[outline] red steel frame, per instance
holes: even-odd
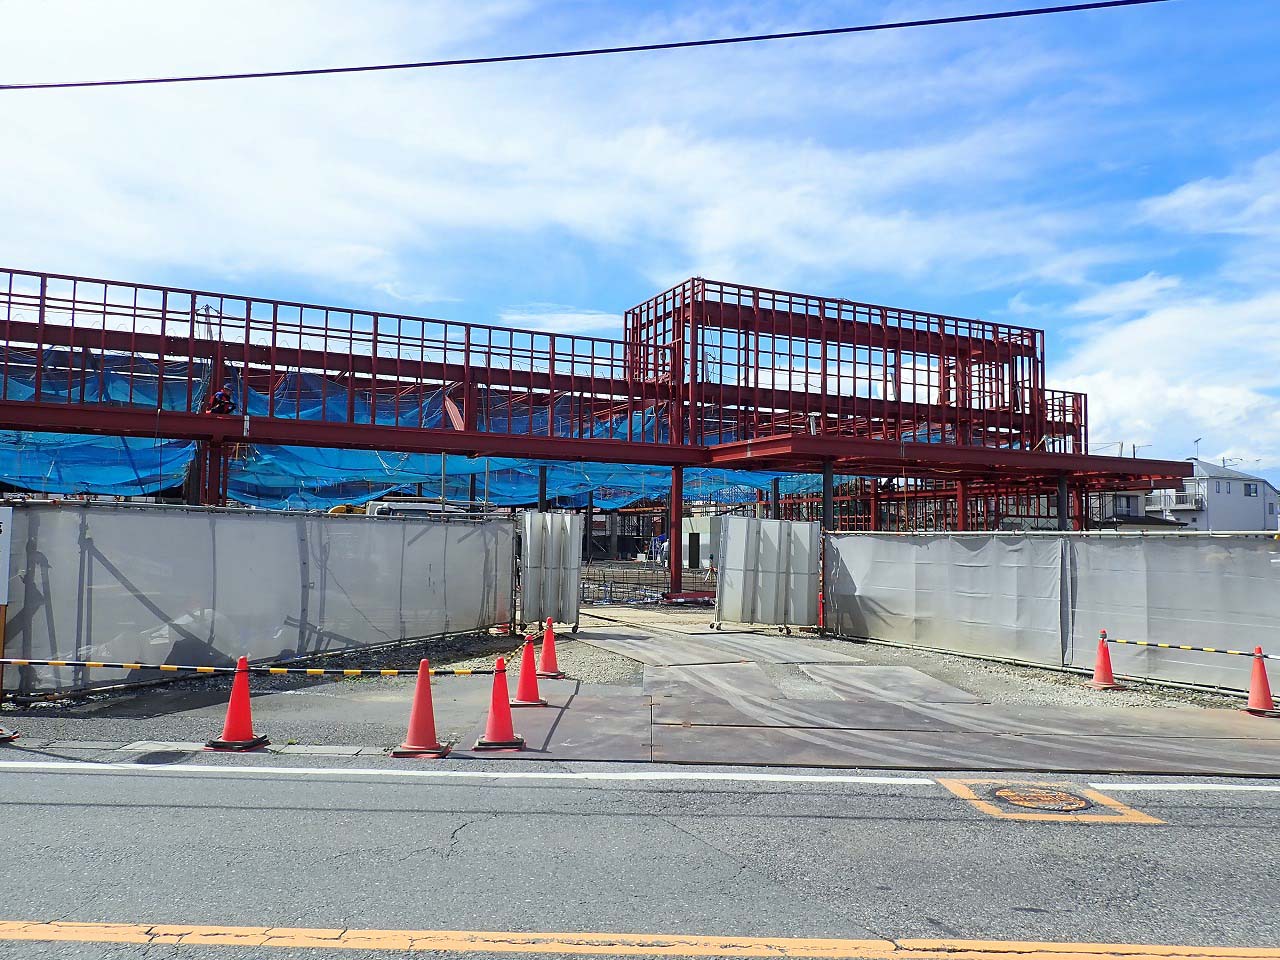
[[[1085,396],[1046,388],[1044,382],[1044,333],[1034,329],[718,282],[694,278],[626,312],[626,337],[637,375],[647,382],[671,382],[673,391],[674,432],[687,430],[692,443],[805,434],[1082,454],[1088,450]]]
[[[1044,386],[1044,334],[1040,330],[693,278],[626,312],[622,341],[56,274],[0,269],[0,320],[6,347],[0,372],[0,429],[91,433],[197,440],[204,446],[197,487],[203,503],[225,499],[228,445],[250,442],[326,447],[650,464],[673,467],[715,466],[812,472],[830,463],[838,473],[896,479],[894,490],[868,487],[860,515],[875,525],[888,503],[944,502],[930,514],[958,528],[984,528],[1009,515],[1003,504],[1052,498],[1066,477],[1079,523],[1086,491],[1174,486],[1190,471],[1185,463],[1089,456],[1086,397]],[[324,420],[301,420],[299,407],[278,409],[275,386],[299,373],[345,388],[345,407]],[[233,374],[242,391],[259,390],[270,398],[265,416],[211,416],[200,409],[205,390]],[[98,403],[84,394],[85,374],[108,359],[129,371],[127,396]],[[485,398],[509,409],[568,411],[539,425],[525,416],[522,431],[485,420]],[[439,428],[402,421],[429,393],[442,392],[445,417]],[[35,400],[10,399],[11,364],[34,366]],[[133,388],[145,380],[149,389],[166,388],[172,410],[142,405]],[[375,409],[391,413],[394,424],[373,422]]]

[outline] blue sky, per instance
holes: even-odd
[[[611,336],[624,308],[691,274],[1043,327],[1049,333],[1050,385],[1089,391],[1096,452],[1139,443],[1143,456],[1187,457],[1200,436],[1200,454],[1280,478],[1280,19],[1275,0],[1183,0],[1127,10],[751,46],[441,71],[139,89],[0,94],[0,263]],[[0,0],[0,76],[13,81],[292,67],[505,53],[796,29],[1014,8],[1007,0],[851,0],[843,3],[377,2],[80,2]]]

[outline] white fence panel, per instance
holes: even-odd
[[[1070,663],[1092,668],[1100,628],[1115,638],[1241,650],[1262,646],[1269,652],[1280,652],[1280,542],[1262,537],[1176,536],[1083,538],[1073,542],[1074,604]],[[1243,657],[1112,644],[1110,656],[1118,673],[1247,690],[1252,660]]]
[[[839,634],[1054,664],[1061,664],[1061,613],[1062,545],[1058,540],[1021,537],[954,537],[943,535],[898,536],[869,534],[827,535],[825,589],[830,628]]]
[[[777,625],[812,626],[817,624],[817,591],[820,553],[820,524],[814,523],[726,516],[722,518],[717,593],[716,619],[720,621]]]
[[[525,511],[521,559],[522,619],[527,623],[544,621],[549,618],[556,622],[577,624],[581,589],[581,551],[583,536],[583,516],[575,513]]]
[[[508,520],[449,521],[248,511],[32,504],[15,509],[6,648],[8,657],[209,665],[228,662],[241,654],[263,660],[485,628],[511,620],[514,526]],[[125,680],[125,671],[12,668],[5,671],[5,688],[64,689]]]
[[[988,534],[907,535],[837,534],[827,536],[825,585],[830,629],[843,636],[863,637],[1058,666],[1093,668],[1099,629],[1106,629],[1112,638],[1244,650],[1257,646],[1280,653],[1280,540],[1256,535],[1148,535],[1080,534],[1015,536]],[[1252,662],[1244,657],[1113,644],[1110,653],[1117,674],[1246,690]]]

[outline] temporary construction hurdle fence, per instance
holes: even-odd
[[[364,676],[416,676],[416,680],[406,740],[389,754],[394,757],[444,757],[452,748],[438,741],[431,692],[431,677],[485,675],[493,677],[493,688],[485,732],[471,749],[475,750],[524,750],[526,741],[513,731],[512,707],[547,707],[549,701],[539,696],[538,677],[561,678],[567,676],[558,668],[553,625],[548,621],[542,640],[541,653],[535,668],[534,637],[527,638],[522,649],[522,663],[516,698],[509,700],[505,658],[498,655],[492,668],[432,668],[427,658],[421,660],[416,668],[332,669],[264,665],[250,666],[247,657],[241,655],[234,666],[209,666],[45,659],[0,658],[0,664],[24,667],[43,666],[61,668],[104,668],[204,675],[219,674],[233,676],[227,713],[221,736],[206,741],[205,749],[241,752],[269,747],[271,740],[254,732],[249,679],[252,674],[321,676],[341,678]],[[21,736],[19,731],[0,727],[0,745],[11,744]]]
[[[1099,630],[1130,640],[1189,647],[1230,649],[1275,648],[1280,640],[1280,541],[1267,534],[1141,533],[983,533],[909,534],[829,534],[824,537],[826,626],[837,634],[1061,667],[1093,669]],[[1200,649],[1190,650],[1133,643],[1113,650],[1117,674],[1242,691],[1250,684],[1250,661]]]
[[[581,559],[583,535],[583,518],[581,514],[565,512],[541,512],[529,510],[523,513],[521,556],[521,621],[527,623],[540,623],[550,619],[556,622],[573,624],[575,631],[578,625],[581,588]]]
[[[726,516],[721,519],[721,533],[718,554],[720,561],[716,597],[716,621],[785,626],[815,626],[818,622],[818,586],[821,540],[819,523]]]
[[[13,510],[5,657],[24,659],[215,666],[231,664],[240,653],[254,660],[278,660],[378,645],[408,639],[472,632],[511,622],[514,609],[514,521],[509,518],[336,516],[310,513],[66,502],[26,502]],[[4,671],[4,688],[27,693],[84,689],[136,679],[134,671],[115,667],[65,669],[27,665]]]

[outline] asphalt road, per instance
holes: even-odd
[[[992,817],[927,774],[858,779],[858,772],[780,771],[694,771],[690,780],[691,768],[503,762],[405,766],[367,758],[247,757],[195,759],[194,766],[103,768],[26,755],[27,767],[0,765],[0,862],[6,882],[0,920],[184,924],[356,929],[636,933],[747,937],[912,938],[1280,947],[1280,794],[1275,781],[1230,781],[1259,790],[1107,790],[1105,778],[1047,776],[1080,792],[1092,785],[1158,823],[1025,822]],[[342,957],[399,955],[373,951],[15,941],[0,937],[0,957]],[[591,773],[604,779],[546,778],[562,773]],[[499,769],[505,779],[474,776]],[[428,776],[398,776],[409,768]]]

